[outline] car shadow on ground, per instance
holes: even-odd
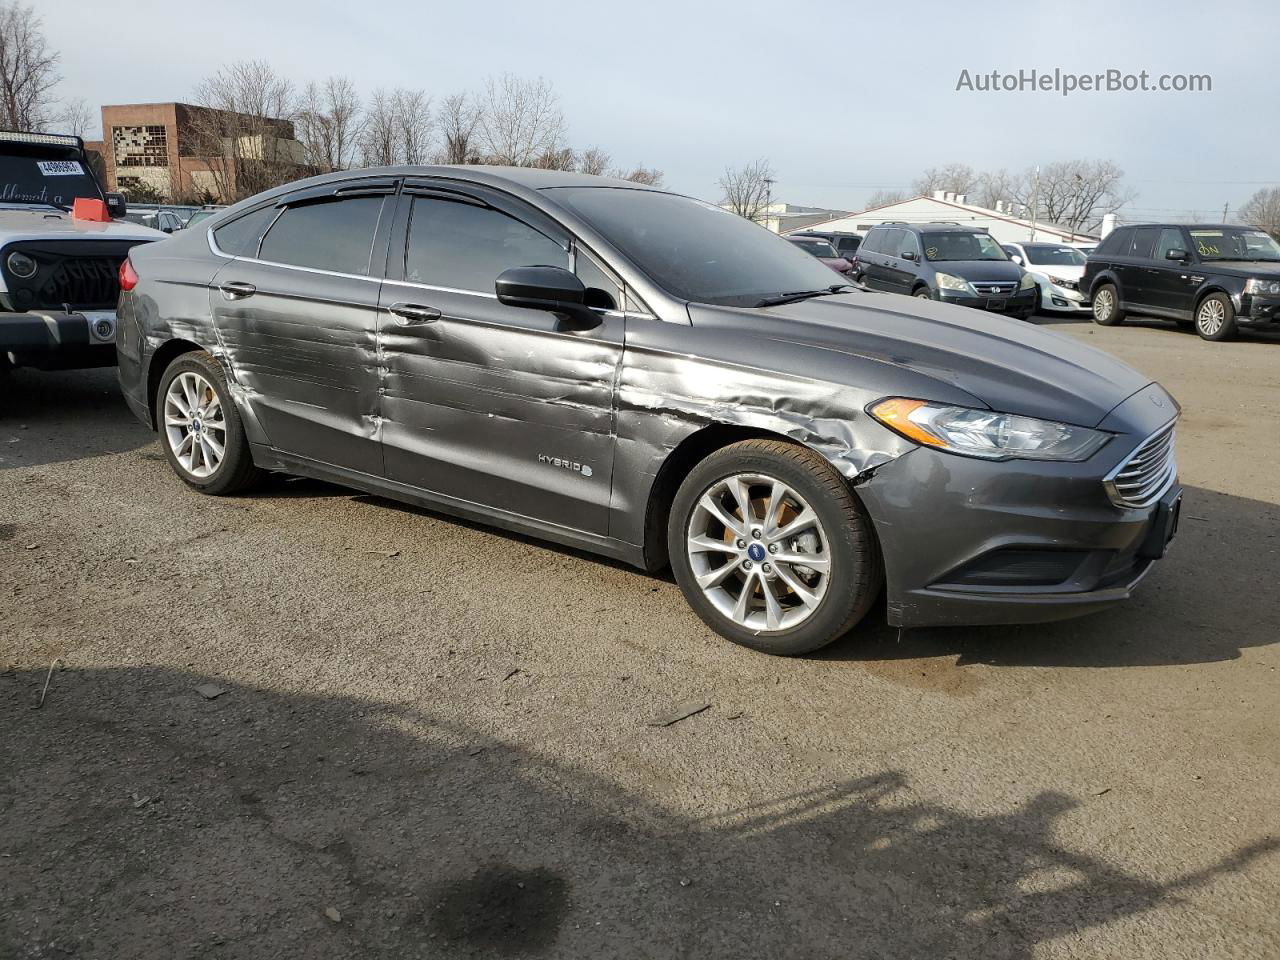
[[[1157,562],[1129,600],[1111,609],[1077,619],[1025,626],[924,628],[899,631],[883,623],[865,621],[842,640],[815,655],[819,659],[865,661],[954,657],[958,666],[975,663],[1000,666],[1121,667],[1215,662],[1240,658],[1242,649],[1280,642],[1280,619],[1273,606],[1257,602],[1272,593],[1276,551],[1280,544],[1280,505],[1189,487],[1185,489],[1181,527],[1165,558]],[[1231,577],[1205,576],[1205,570],[1232,570]]]
[[[1192,327],[1181,327],[1173,322],[1150,317],[1129,316],[1119,325],[1126,328],[1133,327],[1147,329],[1172,336],[1185,337],[1195,341],[1201,339]],[[1030,322],[1038,326],[1061,326],[1090,325],[1094,323],[1090,314],[1049,314],[1039,313],[1030,318]],[[1253,329],[1242,329],[1236,342],[1254,342],[1280,345],[1280,329],[1263,330]]]
[[[893,769],[813,789],[785,790],[695,820],[623,790],[614,782],[416,708],[349,698],[267,690],[157,666],[57,671],[37,713],[46,671],[17,669],[0,674],[0,708],[6,775],[0,797],[4,868],[0,873],[0,953],[6,956],[235,957],[701,957],[1031,958],[1039,945],[1170,905],[1276,851],[1277,841],[1265,837],[1192,864],[1154,862],[1143,876],[1057,840],[1059,822],[1094,800],[1051,791],[1028,795],[1016,809],[977,815],[944,802]],[[1145,847],[1142,832],[1109,843],[1122,856]],[[704,772],[693,763],[685,776],[695,795]]]
[[[46,464],[81,460],[138,449],[155,438],[128,410],[118,385],[115,367],[85,370],[46,372],[21,368],[0,374],[0,470],[40,466]]]

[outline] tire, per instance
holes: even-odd
[[[931,291],[926,287],[921,287],[911,293],[914,298],[928,299],[933,299]]]
[[[1201,338],[1209,341],[1220,342],[1234,339],[1238,332],[1234,307],[1230,298],[1224,294],[1214,293],[1207,296],[1197,305],[1194,322],[1195,329]]]
[[[882,560],[870,519],[844,478],[826,460],[807,448],[777,440],[753,439],[736,443],[712,453],[692,470],[676,492],[668,523],[668,548],[675,577],[691,607],[712,630],[735,643],[773,655],[798,655],[817,650],[844,635],[865,615],[877,597],[884,580]],[[771,541],[771,533],[791,525],[791,533]],[[743,525],[743,497],[754,522]],[[813,558],[815,567],[805,566],[802,558]],[[775,523],[767,521],[776,505]],[[735,527],[720,522],[718,516],[729,520]]]
[[[255,467],[245,432],[220,365],[208,352],[198,351],[179,355],[162,374],[155,401],[157,428],[164,453],[175,473],[189,486],[202,493],[216,496],[233,494],[247,490],[261,478],[262,472]],[[222,455],[216,455],[219,433],[222,438]],[[194,414],[190,400],[195,398]]]
[[[1105,326],[1112,326],[1120,324],[1125,319],[1125,312],[1120,308],[1119,303],[1118,291],[1112,283],[1103,283],[1094,290],[1092,297],[1093,319],[1095,323]]]

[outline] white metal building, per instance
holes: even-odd
[[[888,222],[922,223],[933,222],[946,222],[985,228],[998,243],[1022,242],[1070,243],[1098,241],[1098,237],[1049,224],[1037,223],[1014,215],[1001,204],[999,209],[994,210],[967,203],[965,197],[939,191],[930,196],[920,196],[853,214],[807,225],[802,229],[865,234],[871,227]]]

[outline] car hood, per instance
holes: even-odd
[[[121,220],[106,222],[76,220],[70,214],[51,207],[31,206],[19,208],[0,206],[0,244],[21,240],[47,240],[97,239],[150,241],[165,239],[168,235],[158,230]]]
[[[892,365],[965,392],[991,409],[1093,427],[1120,403],[1153,381],[1110,355],[1071,338],[981,311],[914,298],[872,293],[851,293],[756,310],[690,305],[691,322],[723,325],[729,313],[738,314],[742,332],[768,338],[771,354],[790,346],[819,348]],[[773,358],[802,373],[806,359],[803,353],[786,358]],[[939,396],[918,399],[947,399],[955,390],[939,390]],[[919,385],[919,375],[907,380]],[[850,380],[849,386],[866,386]]]
[[[1199,269],[1216,274],[1223,274],[1242,277],[1263,277],[1280,279],[1280,263],[1274,262],[1240,261],[1205,261],[1198,265]]]
[[[1021,268],[1010,261],[975,260],[977,261],[928,261],[935,271],[954,275],[966,280],[983,282],[994,281],[1018,281],[1021,276]]]

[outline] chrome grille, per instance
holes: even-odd
[[[1140,444],[1132,454],[1105,479],[1104,484],[1112,501],[1119,506],[1134,508],[1146,507],[1158,500],[1171,486],[1176,476],[1175,449],[1176,419],[1163,427]]]
[[[1017,284],[1014,282],[1004,282],[972,281],[971,284],[979,294],[988,295],[992,295],[1011,294],[1016,288]]]

